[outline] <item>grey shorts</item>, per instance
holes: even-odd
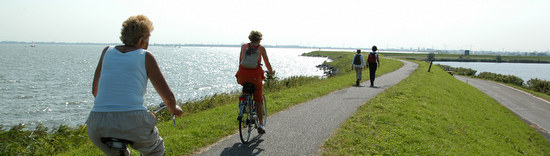
[[[116,112],[91,112],[87,120],[87,132],[90,139],[95,145],[107,155],[118,155],[119,150],[111,149],[105,144],[101,142],[101,137],[109,137],[128,140],[135,142],[130,147],[139,151],[144,155],[164,155],[164,145],[163,140],[160,136],[156,127],[157,121],[155,117],[147,110],[138,110],[140,111]]]

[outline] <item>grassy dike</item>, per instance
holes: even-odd
[[[189,155],[197,152],[201,149],[216,142],[221,139],[237,132],[238,126],[236,119],[238,114],[237,105],[238,101],[237,96],[233,94],[234,98],[223,98],[217,99],[213,97],[202,101],[187,103],[184,105],[193,105],[192,109],[184,106],[184,110],[191,110],[195,113],[186,114],[186,117],[177,118],[177,127],[173,127],[172,121],[160,122],[157,126],[161,135],[165,141],[166,151],[166,155]],[[274,85],[263,90],[269,90],[265,94],[267,100],[268,114],[273,114],[284,110],[301,103],[306,102],[317,97],[329,94],[334,91],[349,87],[355,84],[355,73],[351,69],[351,61],[355,53],[349,52],[329,52],[317,51],[303,55],[310,56],[325,56],[330,57],[333,61],[324,63],[339,69],[339,75],[330,77],[326,79],[307,79],[307,82],[296,82],[301,80],[296,80],[277,82],[272,82]],[[87,140],[82,142],[77,146],[73,146],[56,155],[102,155],[101,151]],[[382,66],[378,68],[377,75],[381,75],[398,69],[404,64],[400,61],[385,59],[381,58]],[[197,107],[208,107],[208,109],[203,111],[195,111]],[[301,85],[294,87],[285,87],[296,83],[300,83]],[[135,150],[131,150],[133,155],[140,155]],[[363,77],[368,77],[368,72],[363,72]],[[238,139],[234,143],[241,143]],[[222,95],[224,97],[233,95]],[[215,105],[213,107],[204,105]]]
[[[373,98],[359,108],[356,113],[341,126],[323,145],[321,155],[550,155],[550,143],[542,136],[521,120],[513,113],[474,87],[456,79],[439,68],[432,67],[431,72],[427,72],[429,63],[417,62],[420,66],[411,76]]]

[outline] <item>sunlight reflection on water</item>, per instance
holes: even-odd
[[[66,124],[72,126],[84,123],[93,105],[94,98],[91,93],[93,74],[104,45],[90,45],[40,44],[33,48],[23,44],[0,44],[0,65],[2,69],[0,73],[0,92],[2,117],[0,124],[9,127],[21,123],[25,123],[32,129],[36,124],[41,123],[48,127],[57,126],[61,124]],[[216,93],[231,92],[240,89],[240,85],[236,84],[235,74],[238,68],[237,60],[239,47],[172,47],[150,46],[149,49],[155,56],[167,81],[178,100],[190,100],[212,95]],[[304,57],[298,56],[303,53],[312,51],[317,49],[266,48],[272,65],[279,78],[301,75],[306,76],[320,76],[324,73],[315,67],[328,59],[324,58],[312,57]],[[156,105],[161,100],[149,81],[145,101],[145,105]]]

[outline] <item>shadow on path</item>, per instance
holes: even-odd
[[[220,154],[220,155],[227,156],[243,156],[245,155],[250,156],[257,155],[261,154],[261,152],[266,150],[259,148],[260,143],[261,143],[265,140],[261,139],[260,140],[261,135],[256,135],[255,137],[251,139],[249,143],[245,144],[242,144],[242,142],[237,142],[230,147],[225,148]]]

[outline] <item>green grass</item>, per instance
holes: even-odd
[[[186,103],[193,106],[183,109],[193,112],[188,114],[184,117],[177,119],[177,127],[173,127],[171,121],[162,122],[157,125],[161,136],[165,139],[166,155],[189,155],[197,152],[202,148],[214,143],[227,136],[235,133],[238,128],[236,120],[238,113],[237,105],[238,101],[236,94],[232,99],[225,97],[233,94],[223,95],[212,97],[199,101]],[[308,55],[317,55],[330,56],[334,61],[325,63],[340,69],[339,75],[330,77],[326,79],[308,79],[307,82],[296,82],[304,79],[293,79],[287,84],[284,79],[282,82],[272,82],[274,87],[266,90],[271,90],[265,93],[268,104],[268,114],[272,114],[289,108],[293,106],[330,93],[334,91],[349,87],[355,84],[355,72],[351,72],[351,60],[354,54],[350,52],[313,52]],[[81,146],[68,149],[57,155],[102,155],[101,151],[95,147],[88,139]],[[377,71],[377,75],[381,75],[398,69],[404,64],[400,61],[385,59],[381,58],[382,66]],[[135,150],[131,150],[133,155],[140,155]],[[363,77],[368,77],[368,72],[363,72]],[[289,85],[297,85],[294,87],[286,87]],[[239,139],[234,141],[239,144]]]
[[[476,89],[453,78],[445,72],[433,69],[429,74],[425,63],[420,63],[419,68],[413,75],[372,99],[360,108],[323,146],[324,155],[518,155],[547,155],[550,145],[543,137],[520,120],[512,113]],[[237,101],[235,93],[206,97],[202,100],[178,103],[185,106],[186,116],[177,119],[177,127],[173,127],[172,121],[158,123],[158,128],[165,141],[167,155],[189,155],[223,138],[236,132]],[[295,105],[349,86],[354,84],[355,73],[351,70],[351,61],[354,53],[338,52],[313,52],[306,55],[331,57],[334,61],[325,63],[340,69],[339,75],[320,80],[315,78],[294,78],[273,82],[266,94],[269,110],[268,115],[290,108]],[[103,155],[88,139],[82,140],[85,127],[74,128],[71,133],[60,133],[53,139],[53,143],[39,144],[43,149],[56,150],[51,152],[32,151],[32,139],[28,137],[28,131],[12,132],[1,132],[7,135],[15,133],[24,140],[23,144],[2,140],[2,147],[18,147],[22,151],[31,151],[29,155],[37,154],[54,155]],[[400,61],[382,59],[382,65],[376,75],[381,75],[395,70],[403,65]],[[58,137],[63,139],[64,144],[59,145]],[[136,151],[132,150],[133,155],[139,155]],[[368,72],[364,72],[364,77],[368,77]]]
[[[69,148],[77,147],[83,142],[90,142],[86,134],[86,129],[84,126],[80,126],[73,128],[63,125],[58,127],[54,127],[51,131],[39,124],[34,130],[22,130],[26,127],[22,124],[13,126],[9,131],[0,131],[0,155],[52,155],[56,153],[62,152]]]
[[[372,99],[360,108],[323,146],[323,155],[524,155],[548,155],[550,144],[539,134],[524,123],[508,110],[470,85],[460,82],[438,68],[432,68],[432,72],[428,73],[426,63],[420,63],[419,69],[408,78]],[[178,103],[183,106],[186,113],[184,117],[177,119],[177,128],[170,121],[158,123],[158,128],[165,141],[167,155],[189,155],[227,136],[235,133],[237,128],[236,115],[237,117],[236,93],[215,95],[196,101]],[[348,87],[354,84],[355,73],[351,70],[351,61],[354,53],[338,52],[313,52],[306,55],[331,57],[334,61],[325,63],[340,69],[339,75],[320,80],[315,78],[294,78],[273,82],[266,94],[269,110],[268,114],[272,114],[337,90]],[[19,150],[32,152],[23,155],[103,155],[87,138],[83,126],[74,129],[71,133],[59,133],[61,136],[37,139],[47,140],[53,138],[53,143],[39,144],[45,150],[56,150],[51,152],[32,151],[32,140],[26,131],[16,132],[24,144],[7,141],[9,137],[3,138],[2,145],[5,149],[22,146]],[[396,70],[403,65],[400,61],[382,59],[382,65],[376,73],[380,75]],[[1,133],[9,135],[16,133],[5,131]],[[58,138],[63,139],[64,144],[59,144]],[[136,151],[132,150],[133,155],[139,155]],[[368,72],[364,72],[364,77],[368,77]]]
[[[431,72],[427,72],[428,63],[418,62],[420,66],[413,74],[404,80],[375,97],[359,108],[356,113],[341,126],[322,146],[322,155],[550,155],[550,143],[542,136],[521,120],[513,113],[477,89],[456,79],[439,68],[432,68]]]

